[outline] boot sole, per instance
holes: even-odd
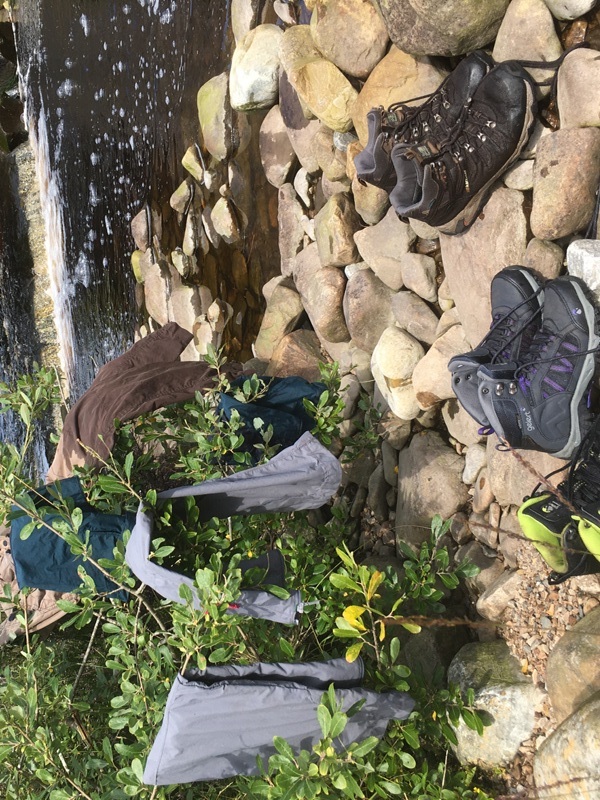
[[[527,104],[527,111],[521,136],[514,152],[506,162],[470,201],[463,210],[447,223],[436,227],[439,232],[449,235],[459,235],[465,232],[474,222],[489,198],[493,184],[518,158],[530,137],[533,131],[537,106],[533,87],[529,80],[526,80]]]

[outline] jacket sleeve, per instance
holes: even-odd
[[[98,373],[97,378],[107,379],[113,372],[119,374],[132,368],[160,362],[175,362],[193,337],[192,333],[180,327],[176,322],[171,322],[134,344],[127,352],[103,366]]]

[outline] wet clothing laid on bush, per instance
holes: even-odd
[[[309,433],[305,433],[294,445],[283,450],[266,463],[224,478],[211,480],[195,486],[181,487],[158,493],[159,501],[194,496],[200,512],[200,521],[207,521],[213,517],[222,518],[238,515],[299,510],[320,507],[336,492],[341,479],[341,469],[337,459]],[[149,559],[153,532],[153,516],[140,505],[134,527],[126,549],[126,561],[136,576],[162,596],[175,602],[183,602],[179,593],[180,586],[186,584],[192,592],[194,607],[201,608],[192,577],[188,577],[165,568]],[[235,613],[265,618],[293,625],[301,605],[301,596],[297,591],[284,600],[266,592],[245,589],[231,611]]]
[[[117,592],[115,584],[111,581],[91,563],[72,553],[69,545],[46,525],[38,525],[27,539],[20,539],[20,532],[33,520],[25,512],[11,523],[11,547],[17,581],[20,588],[29,587],[61,592],[75,591],[82,583],[77,571],[80,565],[84,565],[86,571],[93,579],[99,593],[116,591],[112,596],[123,600],[127,598],[124,592]],[[103,558],[112,559],[114,546],[122,539],[124,531],[132,529],[136,514],[127,513],[120,515],[100,513],[87,503],[78,478],[69,478],[39,488],[30,494],[37,507],[51,505],[61,498],[71,498],[84,515],[77,536],[83,543],[88,535],[92,558],[96,561]],[[47,525],[52,526],[60,517],[55,513],[43,510],[42,515]],[[12,511],[19,512],[14,506]]]
[[[70,477],[74,466],[86,465],[99,466],[98,460],[81,445],[78,440],[104,458],[110,453],[114,444],[114,420],[127,421],[147,412],[192,399],[197,391],[205,391],[213,385],[217,372],[204,362],[180,361],[179,356],[192,339],[192,334],[172,322],[138,342],[124,354],[103,366],[88,390],[71,409],[66,417],[54,460],[48,473],[47,482]],[[240,364],[227,364],[221,369],[233,379],[241,373]]]
[[[63,599],[73,601],[77,599],[75,595],[60,593],[38,589],[32,589],[26,596],[21,595],[16,603],[3,602],[0,606],[0,647],[25,632],[20,620],[20,613],[28,613],[28,629],[29,633],[37,632],[61,619],[65,614],[56,604],[56,600]],[[13,598],[20,590],[16,578],[11,549],[10,528],[3,526],[0,529],[0,593],[4,592],[7,586],[10,590],[10,594]]]
[[[406,720],[415,705],[409,694],[393,691],[381,694],[361,688],[364,671],[361,659],[349,664],[344,658],[320,663],[259,663],[249,666],[212,666],[203,671],[193,669],[177,676],[170,691],[162,724],[147,761],[143,777],[144,782],[151,785],[161,785],[218,779],[258,773],[257,756],[261,757],[266,768],[268,758],[274,753],[273,736],[283,737],[295,751],[312,748],[322,737],[317,717],[317,708],[324,693],[332,682],[345,712],[358,701],[365,701],[360,711],[350,718],[336,743],[341,747],[371,736],[382,737],[390,719]]]
[[[260,382],[264,389],[264,393],[252,402],[245,403],[228,394],[221,394],[218,406],[226,418],[230,419],[232,411],[236,410],[244,422],[243,432],[246,447],[263,442],[262,436],[255,426],[255,419],[261,418],[265,428],[271,424],[273,428],[273,436],[270,443],[285,446],[293,444],[302,434],[311,430],[314,426],[314,419],[305,410],[303,402],[305,398],[317,405],[321,393],[326,389],[325,384],[319,382],[311,383],[300,377],[289,377],[285,378],[260,378]],[[241,376],[232,383],[233,388],[244,383],[247,378]]]

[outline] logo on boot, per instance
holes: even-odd
[[[521,408],[524,415],[525,424],[527,431],[531,432],[536,429],[533,423],[532,418],[531,412],[527,411],[525,408]]]

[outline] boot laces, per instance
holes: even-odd
[[[446,89],[443,87],[433,93],[417,97],[402,102],[391,104],[388,110],[390,114],[400,112],[401,118],[393,130],[394,141],[400,141],[405,134],[409,133],[412,140],[417,140],[429,133],[432,119],[436,122],[442,122],[441,108],[447,109],[451,105],[447,97]],[[413,107],[406,104],[420,100],[426,100],[422,105]]]
[[[554,364],[547,372],[542,381],[547,388],[541,392],[544,400],[552,393],[565,391],[565,386],[553,379],[548,373],[552,371],[558,379],[562,376],[568,377],[574,370],[576,358],[597,352],[598,347],[585,350],[577,350],[575,346],[564,339],[553,357],[543,358],[549,347],[560,337],[543,327],[534,335],[531,346],[527,352],[527,356],[530,360],[517,368],[515,375],[523,392],[528,389],[541,364]]]
[[[541,307],[524,319],[521,325],[515,326],[517,318],[514,314],[543,290],[540,286],[534,293],[503,315],[499,313],[494,315],[490,331],[485,340],[486,346],[494,352],[490,363],[500,363],[500,359],[507,361],[511,360],[510,347],[520,335],[526,336],[527,332],[532,330],[531,325],[541,313]],[[528,350],[532,343],[522,340],[521,345]]]

